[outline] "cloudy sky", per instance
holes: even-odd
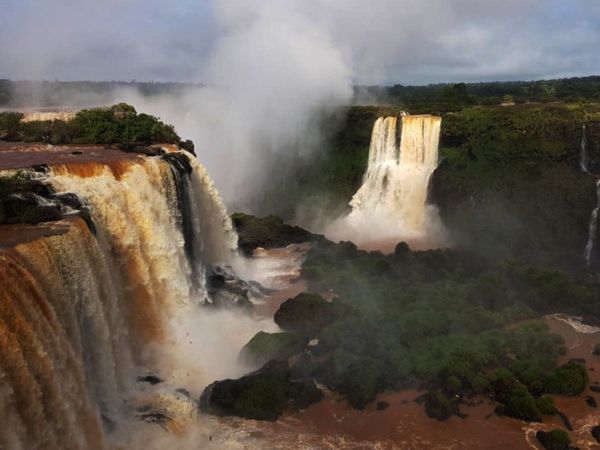
[[[235,42],[237,57],[260,58],[263,64],[277,65],[261,52],[268,52],[273,40],[281,47],[294,46],[297,35],[312,37],[310,45],[324,46],[345,66],[352,81],[358,83],[409,83],[420,84],[438,81],[516,79],[571,76],[600,73],[600,0],[228,0],[0,0],[0,77],[23,79],[201,81],[220,82],[209,77],[219,73],[211,68],[223,46],[254,29],[248,52],[241,41]]]

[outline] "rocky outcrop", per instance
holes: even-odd
[[[282,360],[286,360],[290,357],[302,351],[305,347],[304,340],[293,334],[289,333],[268,333],[260,331],[243,347],[240,353],[240,359],[246,363],[254,365],[261,365],[273,359]]]
[[[286,361],[271,361],[259,370],[235,380],[230,379],[214,382],[205,389],[200,398],[199,403],[201,410],[211,414],[222,416],[236,416],[250,419],[272,421],[276,420],[288,406],[298,409],[306,408],[311,404],[321,400],[323,396],[313,382],[308,380],[292,380],[290,370]]]
[[[319,294],[303,293],[293,298],[288,300],[281,305],[275,314],[274,319],[276,324],[284,330],[292,332],[305,337],[314,337],[319,330],[335,321],[337,316],[334,304],[326,301]]]
[[[232,220],[239,237],[238,246],[246,255],[251,255],[254,249],[258,247],[267,248],[272,248],[285,247],[291,244],[301,243],[306,241],[323,239],[323,237],[318,235],[313,234],[299,227],[285,224],[281,218],[274,216],[269,216],[261,218],[241,213],[236,213],[232,215]]]

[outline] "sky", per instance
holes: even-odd
[[[215,67],[224,47],[236,45],[235,58],[257,58],[275,70],[280,60],[268,58],[274,40],[282,48],[294,48],[296,37],[306,38],[308,45],[297,64],[323,64],[323,70],[341,70],[319,58],[311,62],[311,44],[320,55],[322,45],[342,66],[353,84],[425,84],[433,82],[556,78],[600,73],[600,0],[231,0],[0,0],[0,78],[20,79],[185,81],[219,83],[225,78]],[[238,37],[260,26],[262,32],[254,33],[247,52]],[[220,70],[236,70],[235,61],[227,61],[229,65]],[[271,52],[271,57],[278,57],[280,52]]]

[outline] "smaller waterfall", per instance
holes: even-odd
[[[436,246],[443,241],[443,228],[435,207],[427,203],[428,189],[431,176],[438,164],[438,146],[442,118],[429,115],[404,115],[400,118],[394,117],[381,117],[375,122],[370,145],[368,165],[362,185],[351,200],[352,212],[344,221],[343,226],[333,225],[328,233],[332,238],[349,239],[366,246],[371,242],[392,242],[396,243],[400,240],[408,240],[415,245]]]
[[[597,198],[598,198],[596,206],[592,211],[590,220],[589,229],[588,240],[585,249],[584,255],[587,267],[589,268],[591,264],[592,254],[594,247],[596,238],[597,230],[598,215],[600,208],[600,180],[597,180],[596,183]]]
[[[586,127],[587,126],[583,125],[582,130],[582,137],[580,147],[580,160],[579,162],[580,170],[585,173],[589,173],[588,163],[587,144]]]

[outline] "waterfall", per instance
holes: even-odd
[[[127,397],[132,394],[137,374],[157,368],[157,358],[165,358],[159,347],[174,340],[172,322],[205,299],[204,274],[207,265],[228,263],[236,253],[237,237],[220,197],[202,165],[183,151],[170,151],[164,156],[51,165],[45,179],[59,193],[74,193],[90,212],[93,222],[72,215],[58,222],[15,230],[23,242],[0,248],[0,279],[3,288],[0,293],[0,411],[4,412],[0,432],[0,448],[25,450],[33,448],[96,449],[107,448],[102,422],[127,415]]]
[[[351,200],[352,211],[347,219],[347,224],[352,228],[369,228],[372,233],[384,233],[382,237],[419,238],[427,236],[430,231],[439,224],[435,208],[427,204],[429,180],[438,163],[438,148],[441,123],[441,118],[428,115],[404,115],[401,119],[401,135],[399,139],[399,122],[397,117],[382,117],[377,120],[373,129],[369,153],[368,166],[362,185]]]
[[[586,266],[589,268],[592,262],[592,254],[594,247],[596,239],[598,218],[598,214],[600,209],[600,180],[596,180],[597,205],[592,211],[590,219],[589,228],[588,238],[585,249],[584,256],[586,262]]]
[[[580,160],[579,162],[580,170],[585,173],[589,173],[588,163],[587,144],[586,127],[585,123],[582,127],[582,135],[580,147]]]

